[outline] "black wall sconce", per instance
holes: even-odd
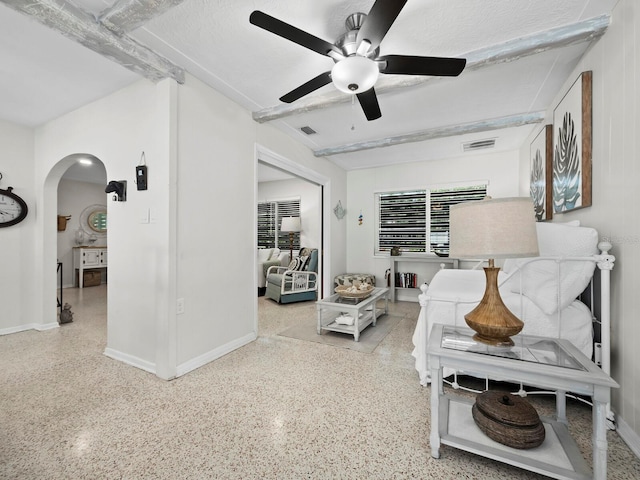
[[[119,201],[121,202],[126,201],[127,185],[127,180],[122,180],[120,181],[110,181],[105,189],[105,193],[116,193],[113,197],[113,201]]]

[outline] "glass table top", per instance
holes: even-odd
[[[479,342],[473,338],[474,332],[470,330],[457,328],[452,326],[444,326],[442,336],[441,347],[445,349],[464,351],[477,354],[517,360],[578,370],[587,371],[575,357],[565,350],[561,344],[553,339],[548,339],[523,335],[518,335],[511,337],[515,345],[506,347],[502,346],[494,346]]]
[[[369,301],[373,298],[377,298],[389,290],[386,288],[374,288],[374,289],[369,296],[362,298],[350,298],[342,297],[337,294],[334,294],[324,299],[320,300],[315,303],[323,305],[332,304],[339,304],[353,306]]]

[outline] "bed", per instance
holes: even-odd
[[[525,323],[521,333],[567,339],[589,358],[593,358],[606,373],[610,373],[610,275],[615,259],[609,252],[612,244],[599,241],[596,229],[581,226],[576,222],[565,224],[541,222],[536,224],[540,257],[506,260],[498,277],[499,289],[505,305]],[[415,364],[422,386],[430,383],[428,362],[426,348],[431,327],[436,323],[467,327],[463,316],[476,306],[482,297],[485,287],[485,275],[482,269],[459,270],[441,269],[433,278],[430,284],[421,287],[423,293],[419,296],[421,310],[413,336]],[[444,371],[445,377],[454,371]],[[594,340],[594,329],[598,335]]]

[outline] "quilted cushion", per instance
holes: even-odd
[[[588,285],[595,269],[595,263],[591,261],[565,261],[560,264],[554,260],[539,260],[529,258],[507,259],[502,270],[507,274],[516,273],[505,282],[504,287],[518,294],[522,288],[523,294],[529,298],[544,312],[549,315],[567,307]],[[589,257],[597,253],[598,234],[596,229],[565,224],[537,222],[537,229],[540,257]],[[559,297],[558,299],[558,276],[560,280]],[[518,268],[522,269],[520,273],[516,272]]]

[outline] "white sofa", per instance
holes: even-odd
[[[287,266],[290,261],[288,252],[284,252],[277,248],[259,248],[257,250],[257,264],[258,286],[259,289],[264,289],[266,286],[266,271],[271,266]]]

